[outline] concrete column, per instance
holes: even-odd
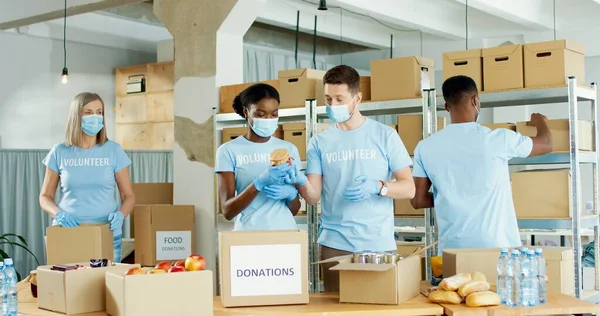
[[[174,156],[174,204],[195,205],[196,248],[195,252],[205,257],[208,269],[216,272],[217,236],[215,229],[216,213],[214,162],[215,153],[214,140],[213,108],[219,105],[218,87],[223,85],[243,83],[243,38],[267,0],[154,0],[154,12],[174,37],[175,82],[174,93],[175,135]]]

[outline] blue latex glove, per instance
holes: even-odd
[[[258,191],[263,191],[264,188],[271,185],[281,185],[290,181],[289,176],[290,171],[293,167],[287,164],[282,164],[274,167],[270,167],[257,178],[253,181],[254,185]]]
[[[301,171],[299,169],[295,164],[291,170],[290,169],[289,176],[289,181],[285,183],[290,184],[296,184],[302,186],[306,184],[308,180],[306,175]]]
[[[353,202],[357,202],[365,200],[369,198],[374,195],[378,195],[380,190],[380,183],[378,180],[370,179],[362,175],[355,178],[354,180],[359,183],[359,185],[351,187],[346,188],[344,194],[347,201]]]
[[[264,192],[268,198],[275,200],[284,200],[291,201],[295,199],[298,194],[297,189],[292,185],[286,184],[288,185],[274,185],[268,186],[264,188]]]
[[[74,216],[62,210],[61,210],[56,214],[55,218],[56,222],[62,227],[75,227],[79,226],[79,224]]]
[[[110,230],[113,231],[120,229],[122,229],[124,220],[124,216],[123,213],[117,210],[118,211],[112,212],[114,213],[109,214],[108,219],[110,223]]]

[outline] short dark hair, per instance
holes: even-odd
[[[360,87],[360,76],[358,72],[353,68],[349,66],[345,65],[339,65],[332,68],[327,71],[323,78],[323,84],[329,84],[336,85],[347,84],[349,91],[353,94],[359,91]]]
[[[471,78],[467,76],[462,75],[458,75],[449,78],[445,80],[442,86],[443,97],[445,101],[449,106],[454,105],[460,104],[464,97],[478,94],[478,90],[475,81]]]
[[[233,108],[236,113],[241,116],[245,118],[243,108],[249,109],[250,106],[264,99],[273,99],[280,103],[280,97],[278,92],[275,88],[270,85],[262,83],[257,83],[245,89],[239,94],[234,98],[233,104]]]

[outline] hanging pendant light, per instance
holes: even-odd
[[[64,7],[63,28],[63,49],[64,59],[62,72],[61,77],[61,81],[63,84],[67,84],[68,80],[67,56],[66,43],[66,30],[67,8],[67,0],[65,0],[64,3]]]
[[[328,10],[326,0],[320,0],[319,3],[318,11],[319,10],[321,11]]]

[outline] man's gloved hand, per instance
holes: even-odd
[[[360,184],[352,187],[347,187],[345,190],[344,195],[346,199],[351,202],[357,202],[365,200],[369,198],[374,195],[378,195],[380,191],[380,181],[372,179],[366,177],[361,175],[353,179]]]
[[[118,210],[114,212],[110,214],[109,213],[108,219],[110,223],[110,230],[113,231],[120,229],[122,229],[124,220],[124,216],[123,213]]]
[[[281,185],[290,181],[290,177],[289,175],[290,171],[293,167],[287,164],[282,164],[274,167],[270,167],[257,178],[253,182],[255,186],[258,191],[262,191],[266,187],[272,185]]]
[[[301,171],[299,170],[298,166],[294,165],[292,169],[290,170],[289,175],[289,181],[285,182],[288,184],[296,184],[300,186],[302,186],[306,184],[308,180],[306,175]]]
[[[62,210],[61,210],[55,215],[55,219],[58,224],[62,227],[75,227],[79,226],[79,224],[74,216]]]
[[[268,198],[275,200],[282,200],[291,201],[295,199],[298,194],[297,189],[292,185],[287,184],[285,185],[274,185],[268,186],[264,188],[264,192]]]

